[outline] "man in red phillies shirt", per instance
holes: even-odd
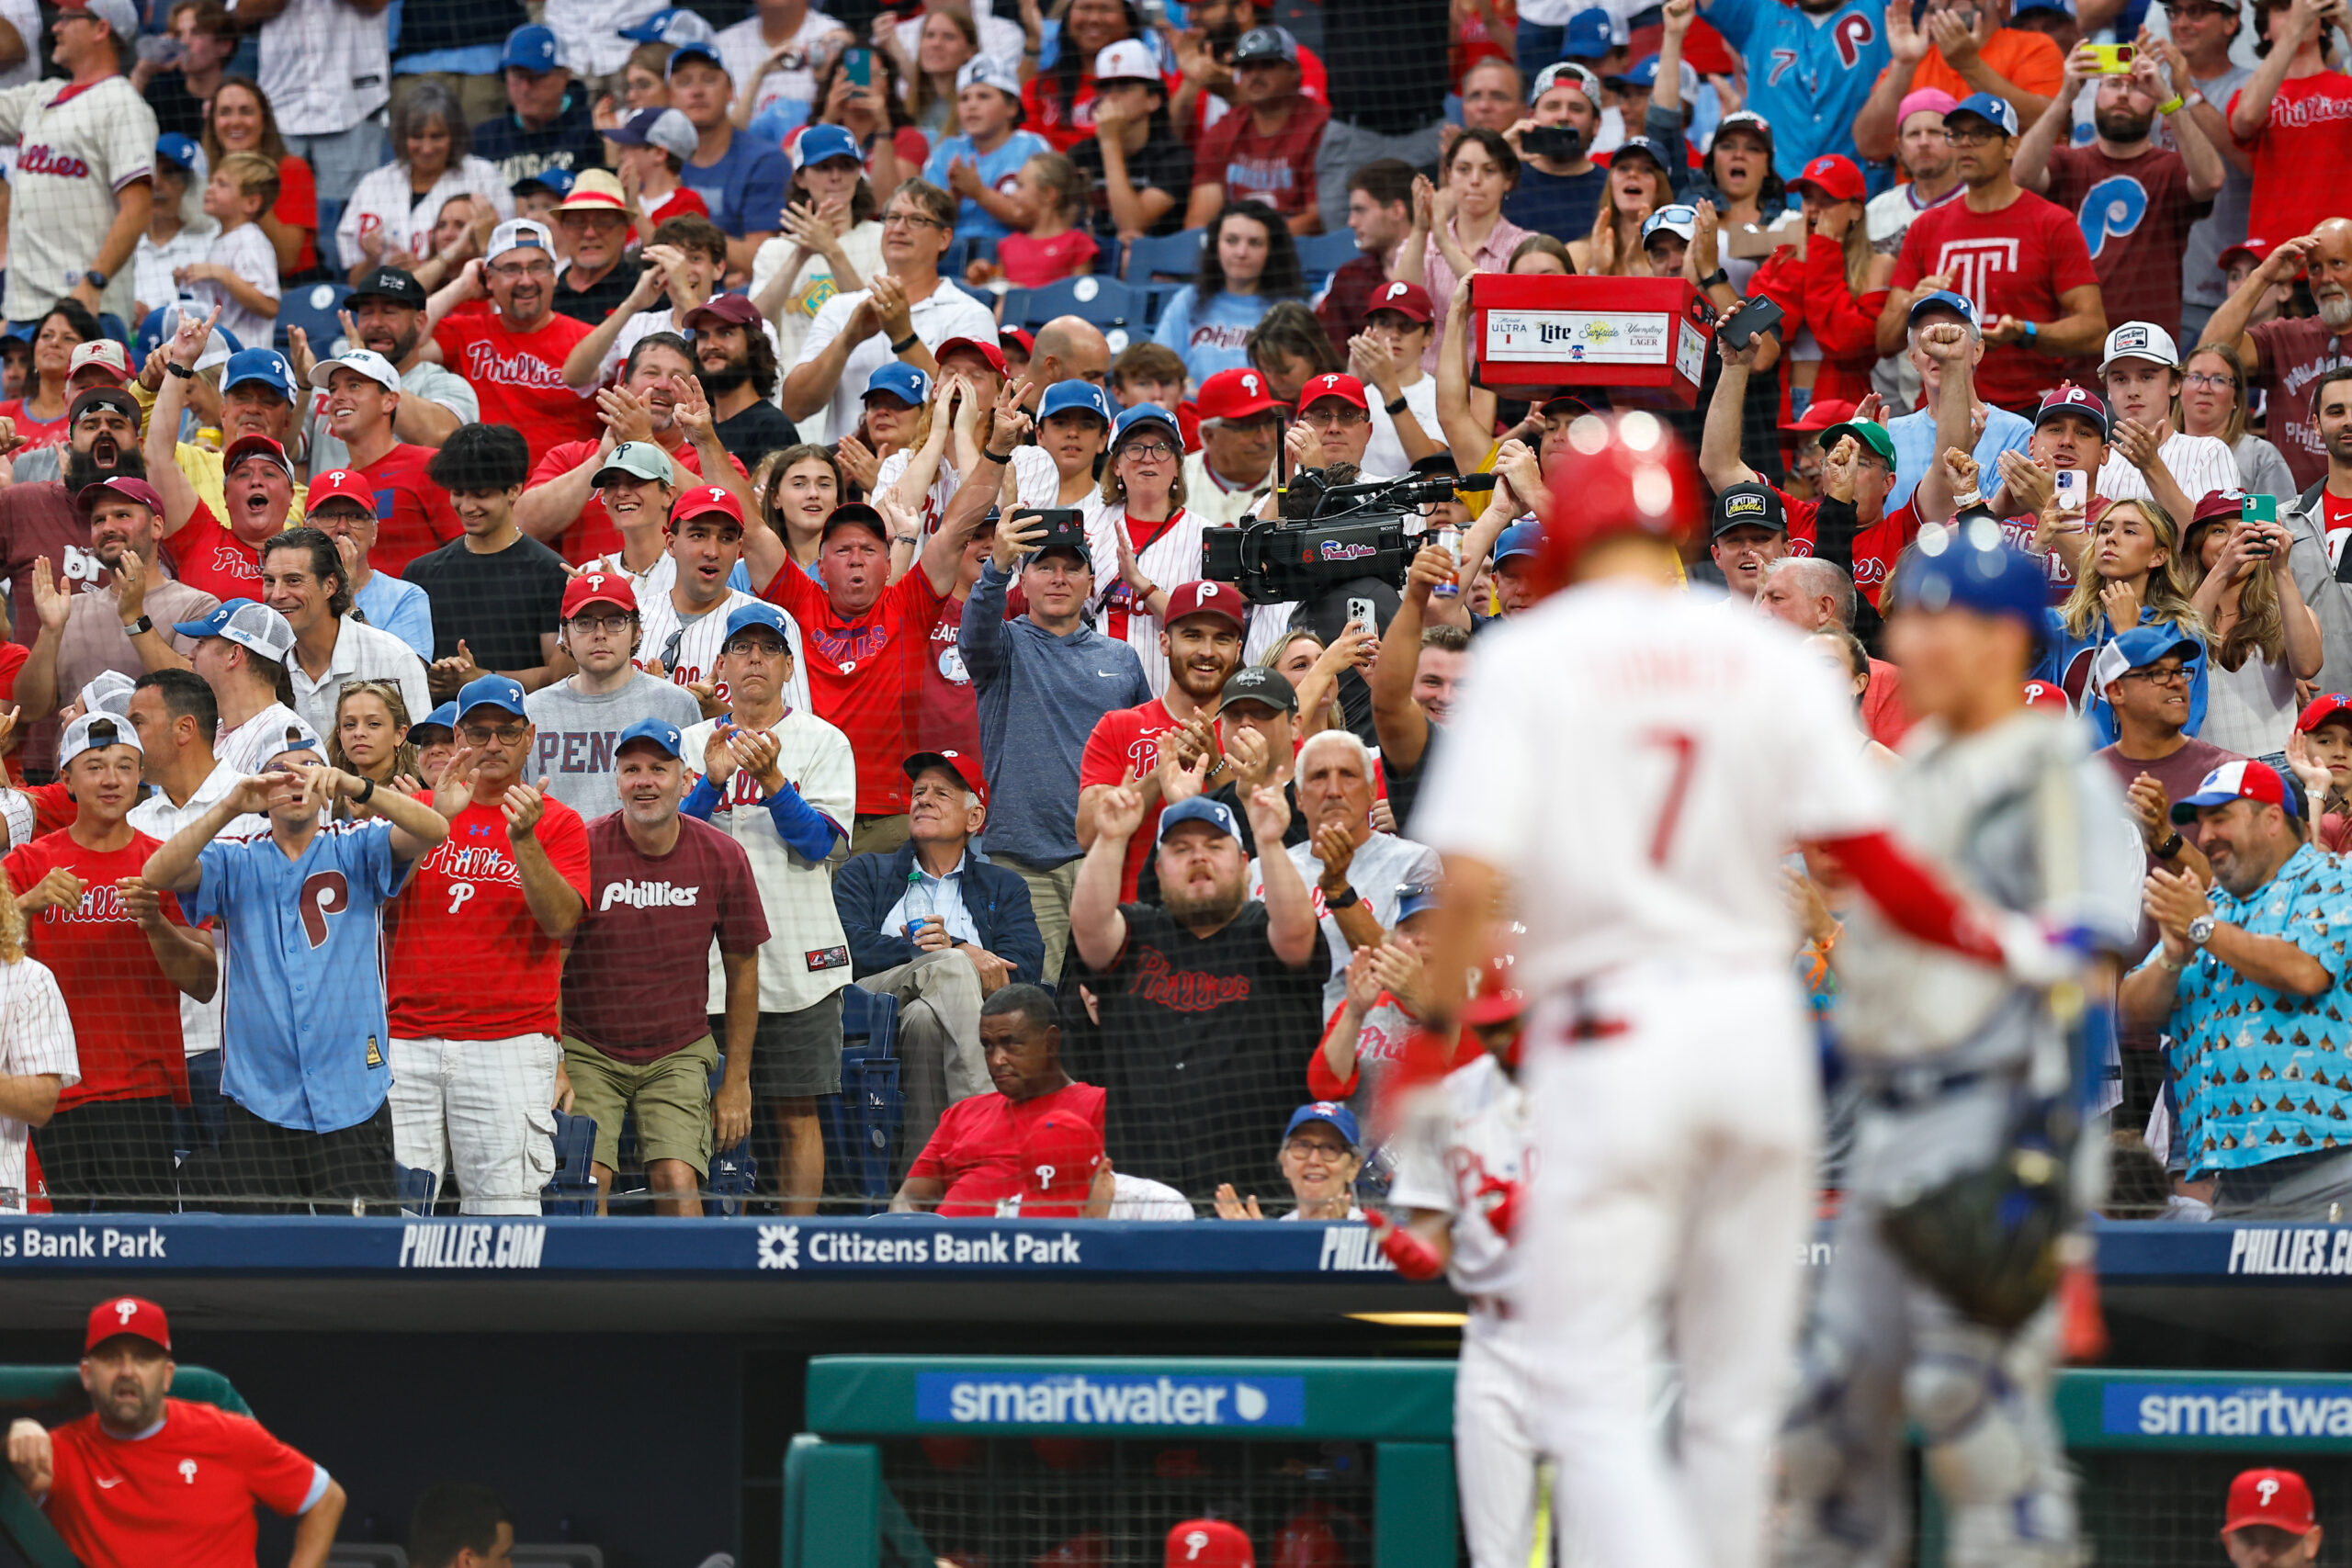
[[[2326,67],[2326,51],[2344,38],[2347,21],[2343,7],[2324,0],[2257,0],[2254,16],[2267,49],[2256,69],[2226,106],[2228,127],[2243,153],[2251,160],[2248,233],[2272,239],[2304,234],[2341,210],[2340,174],[2352,161],[2352,77]]]
[[[2233,344],[2252,386],[2266,393],[2269,436],[2285,457],[2296,485],[2308,489],[2329,476],[2329,452],[2314,412],[2312,395],[2318,378],[2329,370],[2352,362],[2352,220],[2331,217],[2309,233],[2278,243],[2207,322],[2199,344]],[[2316,306],[2315,315],[2252,321],[2274,287],[2290,281],[2304,271]]]
[[[9,1468],[80,1562],[90,1568],[251,1568],[255,1562],[256,1503],[297,1520],[288,1568],[322,1568],[347,1501],[343,1488],[319,1464],[273,1436],[255,1420],[206,1403],[169,1398],[175,1370],[167,1319],[162,1307],[142,1298],[122,1297],[101,1302],[90,1312],[78,1374],[94,1409],[51,1431],[24,1417],[12,1422],[6,1438]]]
[[[850,853],[891,852],[908,840],[906,781],[899,763],[913,750],[920,687],[918,661],[929,656],[929,633],[938,624],[981,515],[975,508],[945,523],[922,544],[916,564],[895,582],[888,581],[892,534],[912,542],[920,532],[914,514],[893,504],[890,523],[872,506],[852,502],[835,509],[823,525],[819,558],[822,587],[787,559],[760,593],[786,610],[804,631],[810,696],[816,714],[848,736],[857,761],[857,801]]]
[[[2019,124],[2015,107],[1993,95],[1978,92],[1946,115],[1946,127],[1964,189],[1961,196],[1918,215],[1905,232],[1883,319],[1905,323],[1915,296],[1946,288],[1969,299],[1977,306],[1985,354],[1976,371],[1979,394],[1988,402],[2024,413],[2045,389],[2064,379],[2089,379],[2108,327],[2096,272],[2076,216],[2016,185],[2009,172]]]
[[[562,440],[594,439],[599,428],[593,387],[574,390],[564,383],[561,368],[571,349],[593,330],[588,324],[555,311],[555,246],[549,230],[534,220],[513,220],[496,228],[483,259],[469,263],[461,275],[432,296],[427,316],[433,344],[443,363],[466,379],[479,398],[482,423],[509,425],[524,434],[534,462]]]
[[[1157,840],[1157,819],[1168,801],[1211,788],[1225,764],[1212,729],[1227,680],[1240,664],[1246,627],[1243,601],[1231,585],[1193,581],[1170,591],[1159,640],[1170,671],[1163,695],[1140,706],[1107,712],[1097,721],[1081,755],[1076,837],[1082,849],[1091,849],[1097,833],[1093,817],[1102,797],[1132,782],[1144,795],[1145,819],[1127,845],[1121,893],[1122,902],[1136,900],[1138,879]]]
[[[1232,54],[1235,107],[1203,135],[1196,156],[1195,179],[1186,208],[1187,226],[1204,227],[1231,201],[1261,200],[1283,216],[1295,234],[1317,232],[1321,222],[1317,201],[1316,154],[1330,111],[1326,104],[1302,94],[1297,44],[1285,28],[1265,25],[1242,35]]]
[[[548,1110],[571,1099],[557,1028],[565,942],[582,919],[588,893],[589,852],[585,827],[576,811],[524,779],[536,739],[518,682],[488,674],[468,683],[458,695],[456,730],[461,749],[440,781],[470,775],[471,796],[442,843],[418,861],[397,903],[388,975],[393,1145],[397,1161],[413,1170],[455,1170],[469,1214],[534,1214],[553,1161]],[[497,976],[495,985],[469,985],[467,976]]]
[[[463,531],[447,494],[425,472],[434,449],[398,441],[393,427],[402,398],[401,374],[388,358],[366,348],[353,348],[338,358],[322,361],[311,371],[310,385],[327,393],[323,410],[327,428],[348,450],[348,468],[368,479],[377,495],[378,535],[370,558],[378,569],[397,576],[411,560],[454,539]]]
[[[148,893],[139,879],[160,841],[130,827],[127,815],[138,799],[144,752],[130,721],[98,711],[67,725],[59,750],[61,769],[77,806],[71,826],[17,847],[0,863],[28,923],[27,952],[51,970],[78,1028],[79,1084],[61,1094],[50,1122],[30,1134],[55,1208],[61,1212],[168,1207],[175,1190],[174,1106],[188,1104],[178,997],[183,992],[200,1002],[210,1000],[218,982],[209,939],[189,930],[173,896]]]
[[[934,1212],[944,1216],[994,1216],[1001,1201],[1023,1190],[1023,1156],[1046,1123],[1063,1119],[1091,1134],[1093,1156],[1100,1157],[1105,1096],[1102,1088],[1074,1081],[1060,1064],[1062,1033],[1056,999],[1041,987],[1020,983],[1001,987],[981,1005],[978,1028],[982,1052],[995,1092],[969,1096],[947,1108],[889,1206],[892,1213]]]

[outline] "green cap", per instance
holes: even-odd
[[[618,445],[592,478],[592,487],[601,488],[616,474],[661,482],[673,486],[677,483],[675,469],[668,454],[652,443],[630,441]]]
[[[1829,426],[1821,432],[1817,441],[1825,452],[1834,449],[1838,436],[1849,434],[1885,461],[1892,470],[1895,464],[1895,454],[1890,433],[1879,423],[1864,421],[1849,421]]]

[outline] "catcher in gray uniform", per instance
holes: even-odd
[[[1986,906],[2031,917],[2052,937],[2047,970],[2026,981],[1908,940],[1870,908],[1858,909],[1835,956],[1843,998],[1836,1021],[1842,1050],[1863,1091],[1833,1258],[1806,1337],[1801,1388],[1783,1435],[1784,1563],[1793,1568],[1874,1568],[1910,1558],[1901,1461],[1906,1419],[1925,1435],[1928,1473],[1951,1519],[1945,1561],[1955,1568],[2054,1568],[2078,1560],[2075,1510],[2049,1404],[2058,1242],[2076,1213],[2083,1045],[2108,1026],[2115,965],[2135,940],[2142,863],[2120,795],[2079,720],[2027,709],[2020,692],[2046,619],[2047,589],[2041,570],[1981,515],[1926,534],[1901,568],[1888,644],[1904,672],[1906,699],[1926,722],[1907,744],[1897,784],[1897,831]]]

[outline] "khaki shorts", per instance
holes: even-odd
[[[574,1093],[573,1113],[593,1118],[598,1123],[593,1160],[608,1168],[617,1168],[619,1135],[624,1112],[634,1111],[639,1160],[675,1159],[688,1163],[699,1174],[707,1175],[713,1147],[712,1100],[709,1080],[718,1063],[715,1040],[707,1035],[672,1054],[645,1064],[620,1061],[573,1037],[563,1037],[565,1065]]]

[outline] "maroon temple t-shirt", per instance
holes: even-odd
[[[674,1053],[708,1033],[709,953],[714,938],[722,953],[750,955],[768,940],[769,931],[748,857],[733,838],[696,819],[681,817],[679,840],[665,856],[647,857],[628,836],[624,813],[616,812],[590,824],[589,903],[565,965],[562,995],[564,1032],[618,1060],[641,1065]]]

